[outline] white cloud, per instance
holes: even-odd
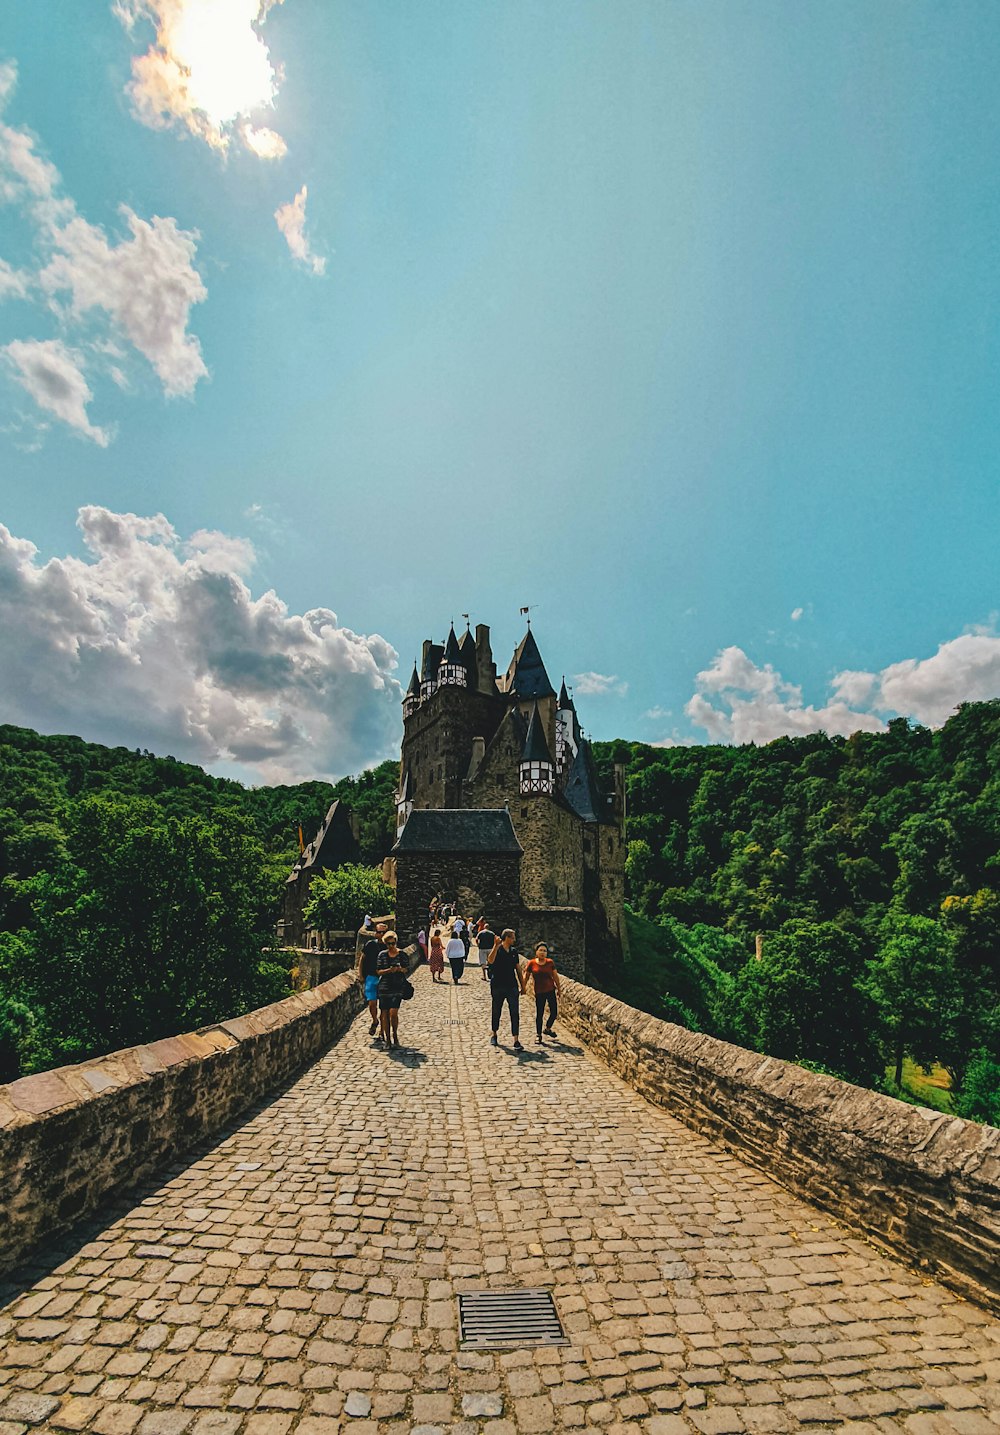
[[[78,521],[89,555],[40,561],[35,545],[0,528],[0,705],[3,720],[166,753],[207,764],[239,763],[260,780],[287,781],[352,772],[393,752],[398,742],[400,689],[394,675],[397,654],[381,636],[355,634],[325,608],[294,615],[272,590],[255,599],[241,573],[253,567],[253,549],[246,539],[202,531],[183,541],[163,515],[143,517],[92,506],[80,510]]]
[[[226,152],[234,136],[260,158],[279,159],[286,151],[285,141],[274,130],[254,127],[250,116],[272,107],[283,75],[273,64],[259,27],[278,0],[118,0],[113,9],[131,34],[138,22],[149,21],[157,35],[145,53],[132,59],[132,79],[127,88],[136,118],[154,129],[179,125],[220,152]]]
[[[23,341],[14,340],[1,350],[14,370],[16,379],[40,407],[102,447],[106,447],[109,441],[109,432],[91,423],[86,409],[93,395],[84,375],[82,356],[68,348],[59,340]]]
[[[770,664],[758,668],[741,648],[732,646],[719,652],[709,667],[696,676],[696,691],[685,707],[685,713],[715,741],[738,744],[752,742],[763,743],[782,735],[801,735],[820,731],[847,736],[858,730],[879,731],[885,727],[884,721],[872,713],[855,711],[839,696],[820,708],[803,704],[801,689],[785,680]]]
[[[961,702],[1000,698],[1000,636],[994,631],[981,629],[968,632],[941,644],[933,656],[923,659],[906,659],[884,668],[878,676],[878,693],[874,706],[908,716],[928,726],[941,726]]]
[[[7,298],[22,298],[27,296],[29,284],[27,276],[22,272],[16,270],[6,261],[0,258],[0,300]]]
[[[624,697],[628,690],[628,683],[615,675],[605,675],[595,672],[589,671],[574,675],[574,696],[600,696],[612,694]]]
[[[846,736],[858,730],[882,731],[889,717],[902,716],[931,727],[941,726],[962,702],[1000,699],[1000,637],[994,624],[975,628],[941,644],[931,658],[898,660],[877,673],[844,669],[832,679],[830,695],[823,706],[805,705],[800,688],[786,681],[770,664],[758,668],[740,647],[729,647],[718,653],[710,666],[696,676],[696,689],[684,712],[716,742],[766,742],[776,737],[822,731]]]
[[[55,167],[36,151],[36,140],[27,130],[0,125],[0,196],[15,205],[46,260],[37,271],[17,271],[0,259],[0,297],[34,298],[57,316],[64,336],[72,340],[72,352],[63,339],[26,338],[16,342],[28,348],[7,348],[20,382],[44,410],[103,444],[111,430],[91,425],[84,410],[93,397],[84,374],[108,377],[121,391],[129,387],[124,340],[151,364],[167,396],[190,395],[207,372],[198,339],[187,331],[191,309],[208,295],[195,264],[198,233],[180,228],[175,218],[154,216],[148,222],[122,206],[128,235],[116,240],[82,217],[71,199],[58,195],[61,179]],[[16,66],[0,64],[0,94],[9,95],[16,80]]]
[[[17,67],[13,61],[0,61],[0,111],[4,107],[7,99],[13,92],[16,86],[17,78]]]
[[[313,252],[304,232],[306,216],[305,211],[308,189],[304,184],[292,201],[281,206],[275,212],[274,217],[280,230],[285,238],[289,249],[294,258],[308,267],[317,275],[323,275],[327,261]]]
[[[796,622],[800,620],[804,613],[804,608],[800,606],[795,608],[791,613],[791,621]]]
[[[207,371],[197,338],[186,331],[191,307],[208,296],[194,263],[198,234],[179,229],[174,219],[155,216],[147,223],[123,205],[122,212],[132,237],[111,245],[103,230],[78,217],[50,235],[56,254],[38,277],[42,288],[52,295],[69,290],[72,314],[78,318],[95,309],[103,311],[115,326],[152,365],[168,395],[189,395]]]

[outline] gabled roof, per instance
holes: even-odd
[[[392,850],[394,854],[423,852],[432,853],[479,853],[520,855],[523,850],[515,835],[509,812],[502,809],[417,809],[411,812]]]
[[[555,691],[550,682],[532,632],[530,628],[516,650],[506,676],[506,691],[522,698],[555,697]]]
[[[520,762],[543,762],[552,765],[552,758],[549,751],[543,725],[536,702],[533,706]]]
[[[459,643],[452,624],[445,646],[441,661],[444,663],[462,665],[462,655]]]
[[[353,833],[349,811],[339,800],[335,800],[328,809],[321,825],[313,839],[300,854],[292,868],[287,881],[295,883],[302,872],[324,864],[323,848],[330,837],[332,848],[336,848],[338,835],[342,852],[353,853],[347,860],[357,860],[357,843]],[[326,853],[326,860],[333,856],[333,851]]]
[[[421,673],[421,682],[437,682],[437,672],[444,650],[443,645],[430,644],[424,656]]]
[[[412,675],[405,695],[407,698],[412,697],[419,697],[420,689],[420,680],[417,669],[416,662],[414,662]]]
[[[580,818],[588,822],[603,822],[612,820],[608,802],[601,789],[589,741],[581,741],[569,771],[563,793],[567,802]]]

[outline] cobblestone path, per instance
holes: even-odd
[[[416,975],[417,998],[402,1009],[403,1052],[375,1051],[363,1017],[326,1056],[251,1118],[121,1206],[18,1288],[0,1291],[0,1435],[38,1429],[120,1435],[323,1435],[343,1429],[366,1435],[643,1431],[656,1435],[819,1428],[987,1435],[1000,1431],[1000,1322],[891,1260],[642,1100],[572,1040],[539,1049],[529,1021],[525,1056],[488,1046],[487,989],[474,969],[460,987],[432,986],[425,968]],[[459,1351],[455,1292],[487,1285],[550,1286],[571,1342],[568,1346],[479,1354]]]

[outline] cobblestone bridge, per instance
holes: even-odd
[[[333,1435],[596,1431],[680,1435],[813,1429],[980,1435],[1000,1432],[1000,1322],[874,1249],[641,1099],[572,1039],[539,1049],[529,1028],[524,1056],[488,1046],[488,989],[474,970],[460,986],[432,986],[425,968],[416,975],[417,998],[403,1009],[403,1051],[375,1051],[364,1016],[314,1067],[242,1123],[90,1226],[0,1294],[0,1435],[40,1429],[119,1435]],[[564,1346],[479,1353],[459,1349],[456,1292],[489,1286],[550,1287],[570,1341]]]

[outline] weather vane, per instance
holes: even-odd
[[[532,607],[537,605],[522,606],[519,611],[521,616],[526,618],[527,625],[530,629],[531,623],[530,612]]]

